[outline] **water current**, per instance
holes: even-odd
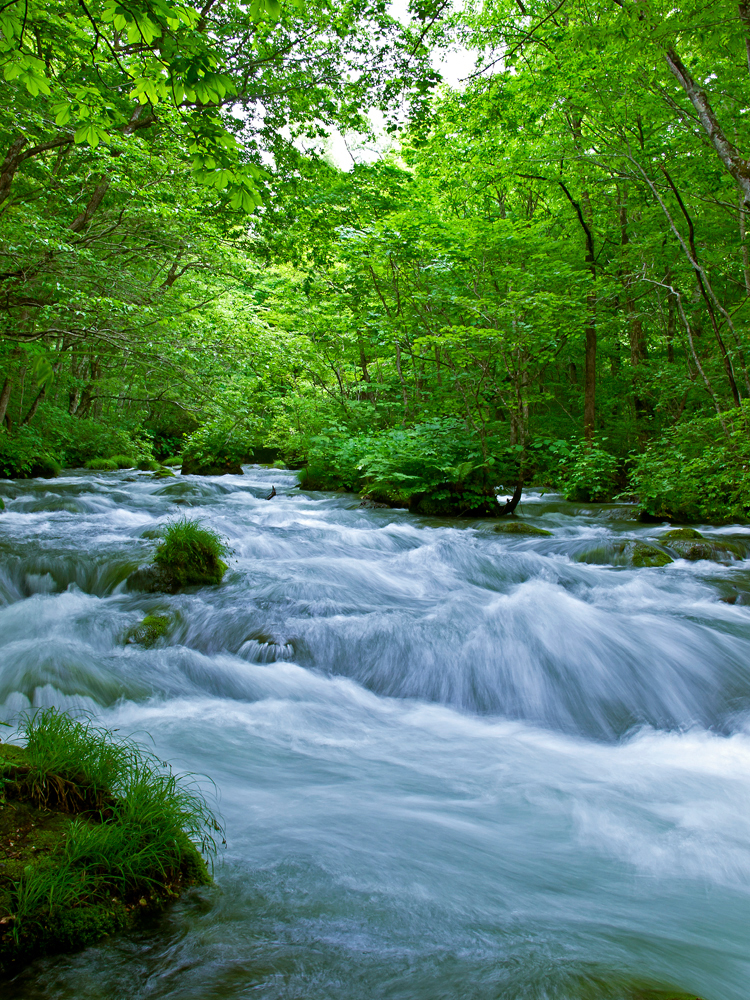
[[[668,526],[640,524],[629,507],[586,507],[530,492],[519,507],[520,519],[551,531],[551,537],[497,534],[491,521],[439,521],[396,510],[361,508],[353,495],[299,493],[292,472],[248,466],[244,477],[154,479],[144,474],[70,474],[56,480],[0,483],[0,717],[12,722],[23,709],[50,704],[86,711],[120,732],[149,734],[157,753],[183,771],[210,775],[227,832],[211,888],[192,891],[153,924],[81,952],[39,961],[0,989],[4,1000],[62,998],[218,1000],[258,997],[264,1000],[618,1000],[643,995],[633,983],[672,985],[705,1000],[747,1000],[750,992],[750,610],[749,562],[676,561],[661,568],[633,568],[615,557],[621,538],[658,539]],[[127,592],[126,574],[151,558],[156,528],[180,512],[199,517],[226,536],[233,551],[224,584],[170,596]],[[169,611],[175,621],[169,639],[148,650],[123,638],[148,612]],[[707,535],[750,548],[750,528],[706,529]]]

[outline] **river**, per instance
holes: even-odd
[[[192,891],[153,924],[74,955],[41,960],[3,987],[3,999],[236,1000],[630,1000],[653,995],[637,984],[673,986],[706,1000],[746,1000],[750,991],[750,618],[750,562],[686,562],[642,570],[618,564],[613,543],[622,538],[658,538],[667,525],[642,525],[627,507],[587,507],[531,492],[520,503],[520,519],[553,532],[550,537],[498,534],[489,521],[452,522],[412,516],[407,511],[361,508],[353,495],[299,492],[293,472],[247,466],[245,476],[156,480],[145,474],[69,474],[53,481],[0,482],[7,509],[0,515],[0,717],[10,722],[31,705],[86,709],[105,725],[146,739],[180,771],[198,773],[227,825],[212,888]],[[129,593],[122,580],[151,556],[155,528],[179,513],[200,518],[227,537],[233,553],[224,584],[171,596]],[[169,643],[146,649],[123,641],[128,629],[154,610],[175,616]],[[727,527],[706,532],[750,548],[750,528]]]

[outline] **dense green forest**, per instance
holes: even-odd
[[[656,0],[473,0],[452,10],[446,0],[415,0],[398,19],[384,0],[206,0],[205,4],[142,0],[11,0],[0,5],[0,310],[0,476],[52,475],[62,466],[157,468],[181,459],[187,471],[228,471],[255,455],[299,468],[304,487],[357,490],[370,499],[433,514],[497,513],[496,493],[511,493],[519,483],[557,489],[580,501],[636,498],[648,515],[689,521],[750,518],[750,242],[750,4],[686,2],[680,10]],[[325,152],[333,130],[356,143],[382,118],[381,155],[360,158],[343,170]],[[434,54],[459,45],[476,66],[457,88],[440,81]]]

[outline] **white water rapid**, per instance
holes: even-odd
[[[585,508],[534,494],[523,498],[519,519],[551,531],[552,537],[499,534],[489,521],[451,522],[359,507],[351,495],[299,494],[293,473],[248,467],[243,477],[153,479],[143,474],[73,474],[54,481],[0,482],[0,717],[10,722],[31,705],[82,709],[124,733],[150,734],[157,753],[181,770],[209,775],[227,831],[211,888],[192,891],[151,925],[75,954],[41,960],[0,987],[2,1000],[241,1000],[634,1000],[670,986],[705,1000],[746,1000],[750,995],[750,639],[750,562],[675,562],[660,569],[619,566],[614,543],[623,537],[657,539],[667,526],[641,525],[628,508]],[[171,596],[127,592],[127,573],[151,557],[155,527],[181,512],[199,517],[226,536],[233,551],[224,584]],[[168,642],[149,649],[123,642],[128,629],[155,610],[177,616]],[[750,528],[706,529],[707,535],[750,547]]]

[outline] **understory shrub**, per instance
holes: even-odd
[[[584,502],[605,502],[611,500],[617,491],[621,480],[622,461],[604,449],[600,443],[581,441],[571,446],[568,456],[563,458],[557,474],[557,486],[565,495],[568,500]]]
[[[60,464],[50,453],[46,443],[36,432],[29,428],[21,428],[19,432],[12,436],[0,428],[0,478],[31,478],[38,477],[51,478],[60,474],[61,468]]]
[[[644,453],[635,461],[630,483],[645,512],[651,516],[672,520],[709,522],[750,519],[750,403],[745,399],[741,408],[718,416],[695,418],[673,427],[658,439],[649,443]]]
[[[186,438],[183,447],[182,474],[220,475],[226,473],[242,473],[241,465],[253,459],[253,439],[251,431],[243,421],[233,420],[227,417],[204,424]]]
[[[495,453],[484,459],[479,440],[468,433],[464,423],[454,418],[436,418],[409,428],[393,428],[371,433],[352,434],[344,427],[334,427],[312,439],[308,452],[306,467],[301,472],[300,481],[303,488],[355,490],[372,498],[396,505],[407,506],[414,511],[433,515],[492,514],[497,510],[495,490],[504,485],[514,485],[519,474],[519,449],[496,445]]]

